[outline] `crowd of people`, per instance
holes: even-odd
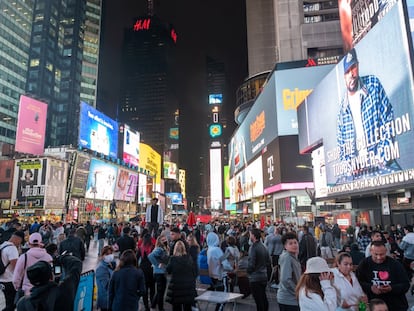
[[[96,268],[97,308],[101,310],[138,310],[141,298],[145,309],[164,310],[166,303],[171,304],[173,310],[192,310],[196,309],[197,284],[205,283],[210,290],[234,292],[239,291],[246,297],[252,294],[257,310],[269,310],[268,293],[275,293],[280,310],[364,310],[368,305],[371,311],[398,310],[408,310],[406,294],[410,288],[414,258],[414,235],[412,226],[391,226],[387,231],[379,227],[358,226],[347,238],[337,225],[321,223],[313,226],[278,223],[263,225],[248,221],[238,222],[212,221],[206,224],[199,223],[192,226],[185,223],[150,225],[144,222],[96,224],[67,224],[35,221],[31,224],[22,224],[16,219],[5,224],[0,230],[1,236],[0,252],[5,271],[0,277],[0,281],[6,302],[6,310],[30,310],[29,305],[42,305],[45,310],[51,310],[60,303],[73,311],[73,302],[82,269],[82,262],[88,252],[97,249],[99,258]],[[56,272],[53,266],[62,266],[64,271]],[[215,310],[223,310],[224,304],[218,304]],[[98,247],[90,249],[90,243],[95,243]],[[270,292],[268,286],[277,290]]]

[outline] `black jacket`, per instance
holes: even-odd
[[[140,297],[145,293],[145,278],[142,270],[131,265],[129,266],[125,266],[114,272],[110,280],[108,294],[109,292],[109,306],[111,311],[134,311],[138,310],[139,302]]]
[[[59,254],[61,254],[65,251],[72,254],[77,257],[83,261],[85,258],[85,247],[83,241],[79,238],[75,236],[71,235],[69,235],[66,239],[61,242],[59,246]]]
[[[194,299],[197,295],[196,290],[196,274],[194,266],[191,257],[186,255],[184,256],[174,256],[170,257],[170,261],[166,268],[167,272],[171,274],[171,279],[168,287],[166,301],[172,304],[193,304]]]
[[[270,257],[267,250],[261,241],[257,241],[252,244],[249,249],[248,262],[247,272],[250,282],[267,282],[267,269],[270,265]]]
[[[32,288],[30,296],[26,296],[20,299],[17,305],[17,311],[24,311],[39,310],[35,307],[41,305],[40,310],[49,311],[59,310],[62,311],[74,311],[74,302],[82,270],[82,263],[76,256],[63,256],[62,261],[66,276],[58,285],[56,282],[51,281],[45,285],[40,286],[36,286]]]
[[[125,250],[130,249],[134,251],[135,253],[136,248],[136,244],[135,239],[128,235],[124,235],[117,240],[116,243],[118,245],[119,251],[120,256]]]

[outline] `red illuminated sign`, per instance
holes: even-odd
[[[177,40],[177,35],[174,29],[171,29],[171,30],[170,34],[172,39],[174,42],[175,44]]]
[[[136,31],[145,30],[149,30],[151,22],[151,19],[149,18],[145,19],[141,19],[137,20],[133,27],[133,30]]]

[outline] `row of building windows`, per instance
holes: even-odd
[[[16,131],[14,130],[8,129],[0,126],[0,136],[3,136],[11,139],[15,139],[16,135]]]
[[[0,68],[0,81],[6,81],[11,84],[22,90],[24,90],[25,86],[25,81],[22,79],[25,79],[25,77],[20,76],[20,80],[18,76],[10,74],[11,73],[4,70],[1,70],[1,66]]]
[[[29,45],[27,40],[25,43],[24,39],[14,35],[9,32],[11,31],[6,28],[3,28],[0,24],[0,37],[2,42],[2,46],[4,44],[8,44],[14,46],[15,46],[18,51],[22,51],[25,53],[27,53],[29,49]]]
[[[5,18],[3,18],[1,23],[3,28],[4,27],[10,29],[12,33],[13,33],[27,42],[29,42],[30,38],[31,24],[29,28],[29,26],[24,26],[24,24],[18,25],[16,25],[16,23],[10,20],[9,21],[9,17]],[[26,29],[21,29],[24,28]]]
[[[314,23],[331,21],[338,20],[339,18],[339,13],[334,13],[330,14],[327,14],[311,16],[305,16],[304,19],[304,23],[307,24]]]
[[[3,94],[0,94],[0,107],[1,107],[11,112],[17,113],[18,108],[16,100],[15,102],[13,102],[9,101]]]

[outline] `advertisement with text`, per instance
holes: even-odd
[[[414,161],[412,155],[414,151],[412,122],[414,117],[412,69],[402,7],[400,2],[393,7],[369,33],[352,49],[344,57],[340,64],[315,88],[313,92],[298,109],[300,150],[307,153],[319,145],[323,144],[324,156],[325,166],[327,186],[327,196],[334,196],[342,194],[368,191],[374,189],[383,189],[414,182]]]

